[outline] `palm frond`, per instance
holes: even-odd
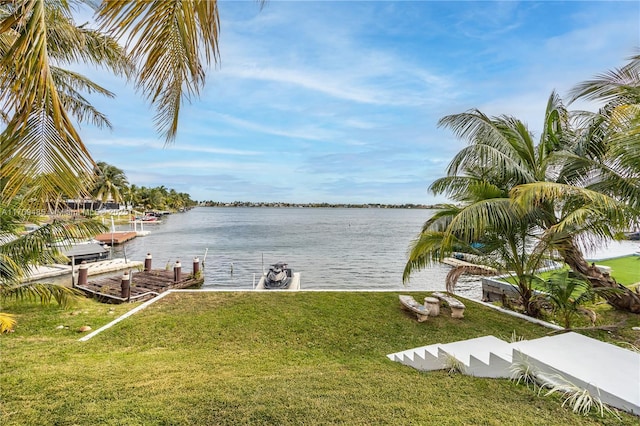
[[[614,69],[602,74],[597,75],[594,79],[583,82],[578,85],[570,91],[570,101],[572,102],[578,99],[597,100],[601,100],[607,102],[625,102],[640,103],[640,74],[638,71],[640,68],[640,55],[631,56],[629,63],[621,68]]]
[[[80,92],[97,93],[110,98],[115,96],[113,93],[82,75],[71,71],[55,67],[52,67],[52,75],[60,93],[61,101],[65,107],[74,117],[79,123],[88,122],[98,127],[103,127],[112,128],[111,124],[106,115],[97,110]]]
[[[54,198],[61,192],[67,194],[75,194],[82,185],[84,175],[90,173],[92,160],[86,148],[71,125],[65,112],[64,122],[69,125],[69,133],[61,134],[55,124],[55,119],[49,114],[53,111],[44,108],[34,112],[25,125],[18,131],[10,125],[0,136],[1,146],[0,151],[2,155],[1,164],[3,174],[7,179],[2,190],[2,198],[9,201],[19,193],[25,182],[30,181],[42,186],[36,187],[32,186],[32,190],[38,193],[34,201],[42,203],[49,199]],[[19,126],[20,124],[14,121],[12,125]]]
[[[450,254],[452,248],[444,245],[444,233],[433,231],[423,231],[411,243],[409,251],[408,259],[403,272],[403,283],[408,282],[412,273],[430,266],[434,262],[438,261]]]
[[[23,235],[13,235],[13,239],[6,238],[8,241],[0,245],[0,255],[2,259],[2,270],[0,270],[0,284],[17,284],[25,273],[29,273],[36,265],[60,262],[65,257],[61,256],[56,244],[62,241],[70,241],[90,238],[106,229],[105,226],[92,219],[64,220],[58,219],[42,226],[33,232]],[[11,234],[6,233],[2,234],[6,237]]]
[[[59,305],[63,307],[67,306],[76,298],[84,295],[80,290],[55,284],[39,283],[24,283],[10,286],[7,285],[0,287],[0,298],[5,299],[25,300],[34,301],[39,301],[45,305],[54,301]]]
[[[0,312],[0,334],[3,333],[7,333],[13,330],[17,322],[15,319],[15,315],[10,314],[8,313]]]
[[[133,59],[140,64],[140,71],[136,82],[138,88],[156,108],[155,122],[159,131],[164,134],[167,144],[175,139],[181,102],[199,94],[205,80],[204,68],[209,65],[212,59],[217,62],[219,54],[218,45],[219,22],[217,1],[206,0],[172,1],[159,0],[142,2],[120,1],[103,2],[97,14],[102,29],[113,33],[118,37],[128,34],[127,46],[130,46]]]

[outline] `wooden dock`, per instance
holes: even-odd
[[[94,237],[97,240],[103,243],[108,244],[121,244],[130,240],[136,237],[137,233],[134,231],[114,231],[116,232],[111,232],[100,234]]]
[[[176,282],[175,277],[175,271],[171,270],[150,270],[152,271],[133,272],[130,280],[130,284],[128,290],[123,285],[123,276],[101,278],[90,281],[83,285],[76,285],[76,288],[83,291],[87,296],[95,298],[101,302],[119,304],[119,303],[145,301],[154,297],[161,293],[171,289],[180,289],[198,287],[203,284],[204,278],[200,272],[196,277],[192,274],[184,274]]]

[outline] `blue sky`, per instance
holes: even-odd
[[[108,115],[114,127],[112,131],[83,126],[80,132],[95,160],[108,162],[124,170],[132,184],[148,186],[164,185],[189,194],[196,200],[364,203],[434,203],[446,200],[428,193],[428,185],[442,175],[450,159],[466,144],[436,124],[441,117],[477,108],[489,115],[509,114],[524,120],[537,135],[546,103],[553,89],[563,97],[574,84],[621,65],[640,48],[640,2],[584,2],[530,1],[514,2],[356,1],[324,2],[271,0],[261,9],[254,1],[220,1],[221,32],[220,39],[221,62],[210,70],[201,98],[183,106],[176,143],[168,148],[153,127],[153,112],[129,85],[103,72],[87,71],[91,77],[117,94],[116,100],[95,99],[95,105]],[[595,109],[589,105],[575,105],[579,108]]]

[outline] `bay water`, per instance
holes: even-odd
[[[194,256],[204,263],[204,288],[233,289],[251,289],[269,265],[281,261],[286,262],[296,272],[301,272],[301,289],[356,290],[382,290],[433,291],[445,289],[445,279],[450,267],[442,264],[435,264],[413,274],[409,282],[402,283],[402,273],[407,260],[407,252],[410,244],[420,231],[424,222],[433,215],[434,209],[344,208],[197,207],[187,212],[163,216],[160,223],[144,225],[151,234],[114,247],[114,256],[143,261],[148,252],[153,255],[153,269],[171,267],[179,259],[185,271],[191,272]],[[638,249],[638,241],[612,242],[594,251],[584,253],[592,260],[631,254]],[[471,299],[480,299],[482,295],[480,278],[462,276],[456,287],[456,293]]]
[[[149,252],[153,257],[153,268],[173,267],[176,260],[180,260],[185,270],[190,271],[193,258],[197,256],[204,264],[205,280],[203,288],[250,289],[269,265],[281,261],[286,262],[296,272],[301,272],[301,289],[390,290],[445,290],[445,278],[450,267],[438,264],[413,274],[409,282],[403,285],[402,276],[410,243],[434,211],[423,209],[357,208],[283,208],[199,207],[186,212],[162,217],[161,223],[144,225],[151,233],[114,248],[114,255],[120,257],[126,254],[128,259],[142,261]],[[479,298],[481,293],[477,280],[460,282],[457,291],[469,297]]]

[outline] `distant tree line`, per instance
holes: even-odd
[[[373,203],[357,204],[349,203],[345,204],[341,203],[299,203],[277,202],[255,202],[241,201],[227,202],[211,201],[200,202],[200,205],[211,207],[280,207],[284,208],[291,207],[314,208],[386,208],[409,209],[440,209],[443,205],[439,204],[431,205],[406,203],[408,204],[389,204]]]
[[[58,193],[55,198],[47,200],[42,213],[55,213],[70,209],[80,209],[97,210],[103,208],[118,208],[123,204],[132,209],[145,211],[152,210],[180,210],[196,206],[197,202],[191,199],[188,193],[178,192],[163,185],[155,187],[138,186],[134,184],[129,184],[128,179],[124,171],[117,167],[104,162],[97,162],[93,172],[75,194],[70,194],[63,192]],[[26,186],[20,197],[29,197],[30,191]]]

